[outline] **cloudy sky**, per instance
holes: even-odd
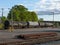
[[[13,6],[19,4],[17,5],[22,5],[26,6],[29,10],[45,10],[56,9],[60,9],[60,0],[0,0],[0,8],[11,8]]]
[[[10,8],[15,5],[23,5],[28,8],[28,9],[32,11],[33,10],[34,11],[47,10],[58,9],[59,11],[60,7],[60,0],[0,0],[0,17],[1,15],[1,8],[4,8],[4,14],[8,15],[7,14],[8,10],[7,8]],[[44,16],[43,17],[44,19]],[[58,19],[57,18],[57,20],[58,20]]]
[[[36,5],[35,10],[47,10],[56,9],[60,9],[60,0],[41,0],[35,3],[37,6]]]

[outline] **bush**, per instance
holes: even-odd
[[[4,26],[1,22],[0,25],[0,29],[4,29]]]

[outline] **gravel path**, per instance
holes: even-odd
[[[0,43],[3,41],[13,41],[14,39],[12,38],[15,38],[15,35],[26,34],[32,34],[36,33],[49,32],[57,32],[58,36],[60,36],[60,28],[31,28],[27,29],[14,29],[14,31],[13,32],[9,32],[9,30],[0,30]],[[57,45],[58,45],[60,44],[60,41],[57,43]],[[53,43],[53,44],[51,44],[52,45],[56,45],[56,44]],[[43,43],[42,45],[44,45]],[[47,44],[46,43],[46,45],[47,45]]]
[[[0,39],[3,38],[14,38],[15,35],[24,34],[31,34],[35,33],[48,32],[57,32],[60,37],[60,32],[59,34],[60,30],[59,28],[42,28],[44,29],[40,28],[30,28],[28,29],[14,29],[14,31],[13,32],[9,32],[9,30],[0,30]]]

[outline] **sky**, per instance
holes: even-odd
[[[0,0],[0,17],[1,15],[1,8],[4,8],[4,14],[6,17],[9,10],[8,8],[12,8],[12,6],[17,5],[23,5],[31,11],[40,11],[44,10],[42,11],[55,9],[60,10],[60,0]],[[44,18],[45,20],[49,19],[44,16],[41,16],[41,18]],[[54,20],[59,20],[60,19],[58,15],[57,19],[55,16],[56,19]],[[53,19],[51,18],[52,16],[49,17],[48,15],[50,21],[51,20]],[[39,17],[40,17],[40,16],[39,15]]]

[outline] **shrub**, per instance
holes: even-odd
[[[1,22],[0,24],[0,29],[5,29],[3,28],[4,26]]]

